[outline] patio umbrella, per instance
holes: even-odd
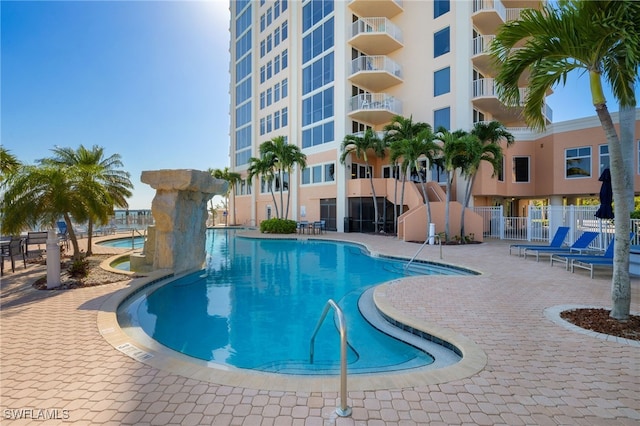
[[[606,167],[603,171],[599,179],[602,183],[599,196],[600,200],[600,208],[596,211],[595,216],[601,219],[613,219],[614,215],[612,207],[613,195],[611,182],[611,178],[610,169]]]

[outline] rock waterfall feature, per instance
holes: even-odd
[[[143,171],[140,180],[156,190],[151,209],[155,222],[155,235],[153,247],[147,247],[146,253],[153,259],[147,258],[147,263],[152,263],[151,270],[170,269],[178,274],[202,268],[206,254],[205,246],[206,238],[207,202],[215,195],[225,194],[228,185],[226,181],[214,178],[207,172],[187,169],[169,170]]]

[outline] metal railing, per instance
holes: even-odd
[[[322,324],[328,313],[331,307],[335,310],[338,320],[338,324],[340,336],[340,407],[336,408],[336,413],[343,418],[351,415],[352,410],[347,404],[347,333],[346,324],[343,313],[339,306],[330,298],[326,304],[314,331],[310,341],[310,363],[314,363],[314,348],[315,338]]]
[[[419,254],[424,248],[425,246],[431,242],[431,238],[434,238],[434,242],[438,244],[439,245],[440,255],[440,259],[443,259],[442,248],[442,243],[441,238],[439,234],[434,235],[434,236],[427,238],[407,264],[406,264],[404,268],[404,272],[406,272],[409,267]]]

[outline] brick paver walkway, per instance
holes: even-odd
[[[479,373],[452,381],[413,387],[349,391],[348,402],[353,408],[352,417],[340,418],[334,413],[339,401],[337,392],[303,391],[271,391],[195,380],[138,362],[112,347],[98,331],[97,316],[105,301],[115,292],[128,286],[128,282],[68,291],[36,291],[29,284],[44,273],[44,267],[31,265],[26,271],[19,265],[14,274],[9,270],[1,283],[0,348],[1,424],[40,424],[33,420],[14,420],[17,416],[55,417],[41,424],[273,425],[495,425],[573,424],[582,425],[640,425],[640,345],[606,339],[574,331],[552,320],[554,307],[566,305],[610,306],[610,272],[605,270],[590,279],[586,271],[568,272],[562,267],[508,255],[508,245],[493,241],[478,245],[443,248],[444,261],[482,271],[483,275],[472,277],[411,278],[384,288],[381,297],[393,308],[414,320],[437,325],[470,339],[486,353],[487,363]],[[352,234],[328,234],[322,237],[359,240],[375,251],[411,257],[419,247],[387,237]],[[636,278],[632,283],[632,311],[640,311],[640,289]],[[438,247],[426,247],[420,258],[438,260]]]

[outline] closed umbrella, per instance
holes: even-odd
[[[614,215],[612,207],[613,195],[612,187],[611,182],[611,178],[610,169],[606,167],[603,171],[599,179],[602,183],[599,196],[600,200],[600,208],[596,211],[595,216],[601,219],[613,219]]]

